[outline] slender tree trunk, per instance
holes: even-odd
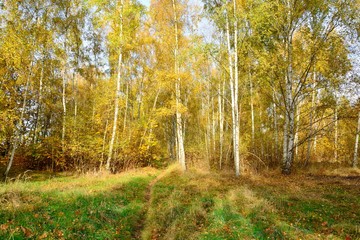
[[[171,159],[176,160],[178,160],[178,155],[177,150],[178,146],[177,139],[176,122],[176,115],[174,115],[171,119],[171,132],[170,143],[170,147]]]
[[[274,90],[273,97],[273,108],[274,128],[274,144],[275,142],[274,149],[275,158],[276,160],[278,159],[278,155],[279,137],[278,138],[279,133],[278,132],[277,111],[275,91]]]
[[[334,122],[335,126],[334,133],[334,161],[337,162],[338,162],[338,131],[338,102],[337,97],[336,95],[336,100],[334,114]]]
[[[206,98],[206,140],[205,138],[206,144],[207,154],[209,165],[210,167],[211,165],[212,157],[212,153],[211,142],[212,144],[211,137],[211,133],[210,108],[210,94],[211,96],[210,89],[210,80],[209,78],[206,84],[207,93]]]
[[[153,115],[155,112],[158,99],[160,93],[160,89],[158,89],[158,90],[155,97],[152,108],[148,122],[147,126],[142,136],[139,146],[141,146],[146,136],[148,130],[149,128],[149,136],[151,136],[153,129],[153,118],[152,120]]]
[[[250,91],[250,99],[251,117],[251,145],[253,152],[255,149],[255,118],[254,109],[253,92],[253,83],[251,74],[250,69],[250,65],[249,68],[249,73]]]
[[[62,101],[63,111],[62,118],[63,116],[62,123],[62,153],[63,159],[65,156],[65,143],[66,125],[66,117],[67,113],[66,98],[66,82],[67,82],[66,78],[67,70],[66,71],[67,64],[65,64],[63,72],[62,81]]]
[[[355,140],[355,144],[354,155],[353,162],[352,164],[353,168],[357,168],[358,166],[358,151],[359,143],[360,127],[360,112],[359,110],[358,119],[358,123],[356,135]]]
[[[12,149],[9,161],[8,162],[6,169],[4,173],[4,181],[6,181],[10,170],[13,164],[15,153],[20,142],[22,142],[22,130],[24,122],[24,117],[27,100],[28,90],[30,84],[30,80],[32,68],[32,63],[27,77],[25,88],[24,91],[24,97],[22,105],[22,107],[20,115],[20,119],[16,130],[15,131],[15,135]]]
[[[223,102],[223,95],[221,94],[224,94],[224,84],[226,83],[223,83],[223,91],[220,89],[222,88],[221,83],[219,83],[218,90],[218,102],[219,120],[219,168],[222,169],[223,148],[224,127],[224,121]]]
[[[62,104],[63,108],[62,123],[62,157],[65,158],[65,144],[66,126],[67,107],[66,105],[66,95],[67,75],[67,65],[68,67],[67,61],[68,59],[66,58],[64,63],[62,75]],[[66,27],[65,31],[65,35],[64,46],[65,53],[67,50],[67,42],[68,38],[67,33],[68,29]],[[68,15],[68,9],[66,9],[65,16],[67,19]]]
[[[291,0],[287,0],[287,24],[288,24],[287,28],[288,33],[285,44],[286,48],[286,58],[287,66],[286,73],[285,96],[285,114],[284,135],[283,158],[283,167],[282,172],[285,174],[290,174],[292,165],[294,148],[294,123],[295,125],[294,117],[296,101],[293,98],[293,77],[292,54],[293,54],[292,49],[293,48],[292,44],[293,38],[291,14],[292,7],[290,1]]]
[[[227,13],[226,18],[226,31],[227,39],[228,55],[229,65],[230,81],[231,101],[232,123],[232,131],[233,149],[233,153],[235,168],[235,172],[236,176],[240,176],[240,163],[239,142],[239,131],[240,133],[239,124],[239,120],[238,97],[238,68],[237,63],[238,65],[237,50],[237,20],[234,21],[234,48],[232,49],[230,37],[230,28],[229,17]],[[233,1],[234,7],[234,12],[236,8],[236,2]]]
[[[234,16],[234,83],[234,101],[234,113],[235,117],[234,121],[235,125],[234,124],[235,131],[234,129],[235,134],[234,155],[234,159],[236,172],[236,176],[240,176],[241,169],[240,168],[241,163],[240,162],[240,124],[239,103],[239,96],[238,92],[239,88],[239,80],[238,59],[238,20],[236,14],[237,13],[236,0],[233,0]]]
[[[296,110],[296,127],[294,143],[295,145],[295,155],[298,160],[298,147],[299,131],[300,119],[300,115],[301,101],[298,105],[298,106]]]
[[[286,106],[287,102],[286,98],[285,101],[285,114],[284,123],[283,140],[283,168],[286,164],[286,162],[288,158],[287,156],[288,152],[288,130],[289,122],[288,111],[288,107]]]
[[[113,159],[116,161],[118,158],[118,149],[120,148],[116,147],[113,156],[114,154]],[[118,146],[119,140],[119,135],[116,131],[115,144],[115,146]]]
[[[101,172],[102,170],[104,159],[105,148],[106,142],[107,131],[108,125],[108,123],[109,121],[107,117],[106,121],[103,137],[103,138],[102,150],[101,155],[100,165],[99,168]]]
[[[37,136],[39,131],[38,127],[39,123],[39,115],[41,114],[42,100],[43,79],[44,73],[44,61],[42,61],[41,71],[39,81],[39,87],[37,101],[36,118],[34,126],[34,131],[33,142],[34,144],[37,142],[38,136]]]
[[[110,167],[112,156],[115,138],[116,136],[117,123],[118,119],[119,105],[120,91],[122,76],[122,68],[123,48],[122,50],[123,42],[123,9],[124,5],[123,0],[120,0],[120,33],[119,31],[120,39],[120,45],[118,61],[118,67],[116,91],[115,97],[114,116],[113,126],[111,138],[109,146],[109,151],[107,160],[106,165],[106,170],[110,171]]]
[[[311,156],[311,143],[313,138],[314,130],[313,124],[315,112],[314,107],[315,109],[315,101],[316,83],[316,76],[314,71],[314,80],[312,92],[311,106],[309,120],[309,136],[307,140],[307,153],[306,157],[305,164],[309,163]]]
[[[261,136],[260,134],[261,138],[264,134],[264,130],[263,117],[263,112],[261,108],[261,106],[259,106],[259,119],[260,131],[259,129]],[[264,158],[265,154],[265,145],[264,141],[260,141],[260,152],[259,154],[261,158]]]
[[[289,110],[290,111],[289,116],[289,120],[288,139],[287,160],[286,160],[284,173],[288,175],[291,171],[292,163],[294,156],[294,152],[295,148],[294,144],[295,128],[295,122],[294,115],[295,111],[294,106],[291,106]]]
[[[92,123],[91,126],[91,130],[95,129],[94,128],[95,122],[94,124],[95,118],[95,112],[96,114],[95,106],[95,101],[93,101],[91,102],[92,108],[91,123]],[[92,84],[90,84],[90,91],[93,92],[94,85]]]
[[[210,138],[210,129],[209,120],[209,106],[208,108],[209,102],[209,96],[207,93],[207,98],[206,119],[206,123],[205,140],[204,138],[205,142],[206,154],[207,161],[209,164],[210,167],[211,165],[211,155]]]
[[[143,94],[143,88],[144,82],[143,84],[144,80],[144,74],[143,74],[140,85],[139,90],[138,106],[138,114],[137,118],[140,119],[141,115],[141,109]]]
[[[77,135],[76,131],[77,129],[77,123],[78,107],[78,101],[77,97],[78,93],[78,77],[75,73],[74,83],[75,87],[74,85],[74,124],[75,138]]]
[[[317,135],[315,135],[314,138],[314,139],[313,151],[315,155],[316,157],[317,149]]]
[[[178,54],[179,49],[178,32],[178,20],[177,15],[176,0],[172,0],[173,9],[174,15],[174,23],[175,21],[174,28],[175,39],[174,60],[174,66],[175,74],[177,77],[175,84],[176,104],[176,121],[177,143],[177,152],[178,160],[184,172],[186,169],[186,165],[184,145],[183,134],[183,124],[182,115],[180,111],[181,99],[181,80],[179,75],[180,73]]]
[[[232,123],[234,126],[234,118],[235,120],[234,111],[234,87],[234,78],[233,69],[234,71],[233,62],[233,56],[231,44],[230,33],[230,28],[229,17],[230,16],[226,15],[226,29],[227,43],[228,57],[229,69],[230,81],[229,79],[231,98],[231,104],[232,110],[231,108],[232,118]],[[234,129],[232,129],[232,133],[233,143],[234,141],[235,136],[234,132]]]
[[[153,103],[152,112],[153,113],[155,112],[158,99],[160,93],[160,89],[159,88],[157,92]],[[153,121],[150,117],[149,124],[149,137],[153,136],[152,135],[153,129]],[[148,144],[147,149],[149,149],[149,145]]]
[[[187,141],[186,140],[186,131],[187,123],[186,118],[182,120],[183,124],[183,142]],[[189,94],[190,96],[189,90],[187,90],[187,94],[185,94],[184,99],[184,107],[187,108],[188,106]]]
[[[216,125],[215,110],[214,97],[211,97],[211,101],[212,115],[212,146],[213,156],[215,156],[216,150]]]
[[[124,133],[126,129],[127,119],[128,105],[128,101],[129,87],[129,83],[127,83],[126,86],[126,94],[125,99],[126,97],[125,104],[124,119],[123,127],[123,131]]]
[[[317,152],[317,134],[315,134],[314,139],[314,143],[313,150],[315,156]],[[318,124],[317,123],[314,127],[313,125],[314,129],[313,131],[316,132],[319,127],[321,123],[321,121],[319,121]],[[318,100],[318,94],[315,93],[315,97],[314,106],[316,106],[318,102],[319,98]],[[315,114],[317,112],[314,112],[314,116]]]

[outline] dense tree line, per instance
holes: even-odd
[[[8,0],[0,2],[0,156],[8,174],[13,164],[21,163],[30,168],[41,169],[86,171],[90,169],[106,169],[114,172],[137,166],[160,165],[170,159],[179,161],[184,169],[195,164],[202,164],[213,169],[234,168],[237,176],[255,166],[282,166],[283,173],[290,173],[293,165],[324,161],[357,166],[360,125],[359,84],[358,62],[359,52],[359,6],[355,0],[206,0],[198,6],[185,0],[152,0],[149,9],[136,1],[124,0],[23,0]]]

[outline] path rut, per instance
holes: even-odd
[[[166,175],[170,173],[175,169],[177,168],[177,165],[172,165],[163,171],[154,179],[150,182],[146,190],[145,198],[146,204],[144,207],[144,216],[139,223],[138,226],[136,233],[134,235],[135,239],[142,239],[142,233],[145,228],[146,228],[146,224],[148,217],[148,212],[150,208],[152,201],[153,186]]]

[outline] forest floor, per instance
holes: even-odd
[[[23,178],[7,184],[0,184],[0,239],[155,239],[348,239],[360,239],[360,175],[354,175],[294,174],[290,176],[284,176],[275,171],[267,173],[236,178],[231,174],[213,173],[191,170],[183,174],[175,165],[163,170],[145,168],[114,175],[103,173],[94,173],[78,176],[60,176],[53,178],[42,179],[34,174],[32,178]]]

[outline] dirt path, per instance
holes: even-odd
[[[150,182],[147,188],[146,196],[145,197],[147,201],[148,206],[151,202],[151,200],[152,190],[154,185],[167,174],[171,172],[172,170],[173,169],[169,170],[171,168],[169,168],[167,169],[162,172],[154,179]]]
[[[146,223],[148,218],[148,212],[151,206],[152,200],[153,186],[160,180],[165,176],[173,171],[179,167],[176,165],[172,165],[160,173],[157,177],[150,182],[146,190],[145,196],[145,200],[146,202],[144,207],[143,216],[142,220],[139,222],[138,227],[138,228],[134,237],[137,239],[142,239],[142,233],[146,227]]]

